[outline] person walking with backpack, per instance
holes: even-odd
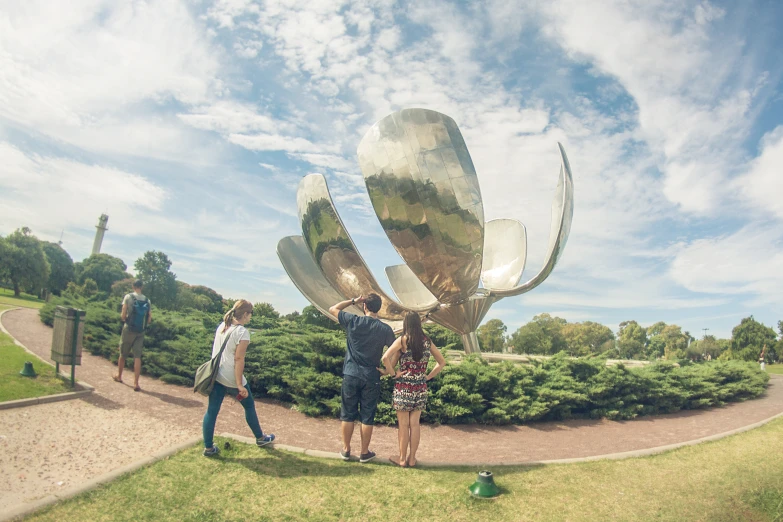
[[[203,439],[205,448],[202,455],[210,457],[218,454],[219,450],[213,441],[216,420],[225,396],[229,394],[237,399],[244,409],[246,421],[255,436],[257,446],[262,447],[275,441],[275,434],[264,434],[260,426],[252,394],[243,375],[246,351],[249,345],[250,333],[244,326],[252,319],[253,304],[240,298],[224,316],[224,320],[216,330],[212,353],[213,359],[220,355],[219,365],[213,388],[209,395],[208,407],[202,422]]]
[[[123,324],[119,349],[120,355],[118,362],[118,373],[112,378],[117,382],[122,383],[122,376],[126,359],[131,354],[134,359],[134,391],[140,392],[139,379],[141,371],[141,360],[145,329],[152,321],[150,300],[142,294],[143,284],[141,280],[136,280],[133,284],[133,292],[128,294],[123,298],[121,316]]]

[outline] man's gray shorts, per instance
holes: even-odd
[[[127,325],[125,325],[122,330],[120,344],[120,353],[123,358],[128,358],[131,353],[133,354],[133,358],[141,358],[144,338],[144,332],[134,332],[129,329]]]

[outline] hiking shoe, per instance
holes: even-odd
[[[219,452],[219,448],[215,445],[213,444],[212,448],[205,448],[203,452],[203,456],[208,457],[214,456],[218,454]]]
[[[351,454],[350,450],[348,451],[342,451],[341,449],[340,454],[341,458],[345,461],[349,461],[350,459]]]
[[[273,434],[268,434],[256,439],[256,443],[258,447],[263,447],[271,443],[275,440],[275,435]]]
[[[363,454],[360,455],[359,463],[366,463],[375,458],[376,457],[376,453],[372,451],[368,451],[367,453]]]

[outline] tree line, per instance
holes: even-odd
[[[545,314],[540,314],[508,336],[507,327],[500,319],[492,319],[480,327],[477,332],[482,351],[495,352],[508,352],[520,354],[553,355],[560,352],[565,352],[572,356],[602,355],[616,358],[650,360],[661,359],[674,360],[687,359],[695,361],[712,359],[758,361],[765,344],[767,349],[764,355],[766,362],[776,362],[783,351],[783,339],[778,339],[778,333],[783,338],[783,321],[778,321],[778,332],[750,316],[742,319],[733,329],[731,339],[720,339],[708,334],[698,340],[678,325],[659,321],[646,328],[634,320],[620,322],[617,334],[604,325],[590,321],[570,323],[564,319]]]

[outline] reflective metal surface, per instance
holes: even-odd
[[[413,310],[424,310],[429,311],[439,306],[437,299],[432,295],[406,264],[389,266],[385,270],[390,283],[395,294],[402,305]]]
[[[277,246],[277,254],[286,272],[299,291],[322,313],[336,322],[337,318],[328,312],[329,308],[336,303],[347,299],[347,297],[338,293],[326,279],[314,261],[306,245],[302,236],[289,236],[281,239]],[[358,315],[364,315],[363,310],[356,306],[352,306],[345,310]]]
[[[460,334],[466,334],[477,329],[483,319],[490,308],[498,299],[475,296],[462,303],[455,305],[444,306],[428,314],[427,317],[434,322],[450,329]]]
[[[525,226],[518,221],[511,219],[496,219],[485,223],[485,235],[484,254],[481,279],[485,288],[503,290],[515,287],[519,281],[525,266],[527,242]]]
[[[284,238],[279,242],[277,251],[285,270],[305,297],[323,313],[335,320],[328,312],[330,306],[347,298],[374,292],[385,300],[379,316],[399,333],[404,312],[411,311],[426,314],[426,318],[460,334],[467,353],[479,352],[476,330],[492,305],[501,299],[530,291],[548,278],[562,254],[569,235],[574,210],[573,177],[563,146],[558,143],[561,156],[560,178],[551,208],[552,220],[546,261],[540,272],[522,285],[518,284],[525,267],[527,244],[525,227],[514,219],[496,219],[484,224],[482,200],[474,167],[456,123],[449,116],[423,109],[407,109],[388,116],[374,125],[363,138],[358,149],[359,161],[374,209],[388,237],[406,264],[387,267],[386,273],[399,303],[383,292],[358,252],[336,211],[323,176],[319,174],[307,175],[299,185],[297,201],[303,235]],[[355,306],[351,312],[362,313]]]
[[[424,109],[405,109],[383,118],[366,133],[357,150],[359,162],[374,209],[389,239],[407,265],[439,302],[449,304],[462,302],[474,294],[479,284],[484,243],[484,216],[481,195],[475,169],[462,136],[454,120],[440,113]]]
[[[543,267],[538,274],[523,284],[506,290],[491,290],[490,295],[497,297],[505,297],[523,294],[533,289],[543,282],[550,274],[564,251],[570,231],[573,215],[574,205],[573,178],[569,162],[562,144],[558,143],[561,156],[561,165],[559,182],[551,208],[551,217],[552,217],[547,257]]]

